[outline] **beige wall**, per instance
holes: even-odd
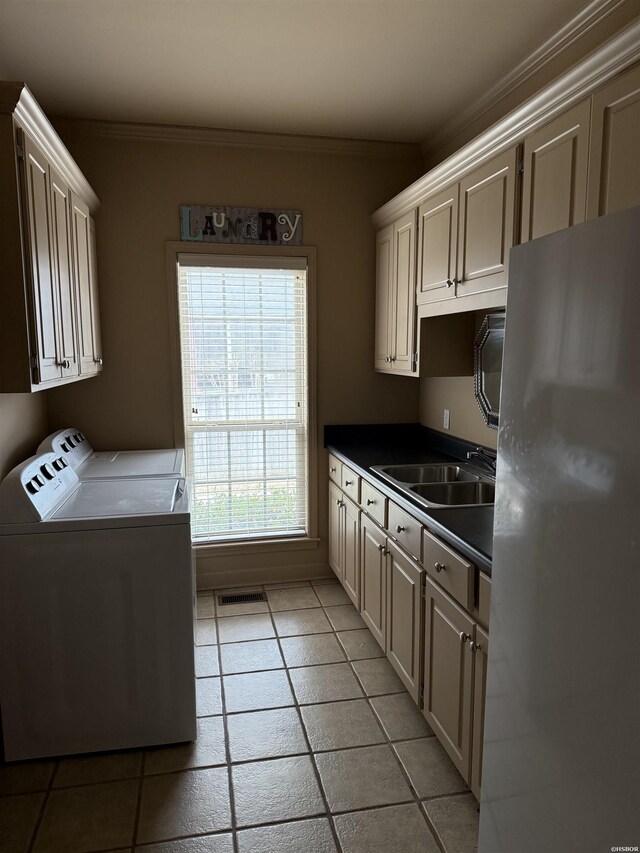
[[[16,465],[35,453],[37,446],[47,433],[46,397],[43,391],[35,394],[0,394],[0,480]],[[8,357],[5,352],[2,357]]]
[[[346,152],[224,146],[183,141],[163,141],[117,138],[89,123],[57,122],[60,134],[102,201],[96,218],[104,371],[100,377],[47,392],[50,430],[72,424],[87,433],[96,448],[150,448],[170,445],[174,442],[165,252],[165,241],[179,239],[178,204],[191,202],[239,206],[269,206],[303,210],[305,244],[317,247],[317,333],[318,341],[317,402],[319,441],[324,423],[417,421],[419,389],[415,380],[379,375],[373,369],[375,255],[370,213],[416,178],[423,171],[419,146],[398,146],[392,155],[362,153],[362,145]],[[255,555],[254,565],[326,565],[326,498],[325,453],[320,448],[318,494],[321,548],[288,555]],[[228,565],[246,569],[247,559],[229,558]],[[379,152],[389,152],[389,146],[380,146]]]

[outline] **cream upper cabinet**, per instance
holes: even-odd
[[[589,219],[640,204],[640,170],[638,154],[640,150],[640,66],[636,67],[630,71],[616,78],[594,94],[592,109],[590,169],[587,211]]]
[[[525,242],[585,221],[589,156],[589,129],[591,110],[591,101],[587,100],[565,113],[526,138],[524,142],[521,241]]]
[[[394,544],[388,543],[386,598],[386,621],[387,629],[386,650],[388,658],[416,703],[420,702],[422,637],[422,581],[425,573],[418,564],[409,558]]]
[[[87,206],[73,193],[71,199],[71,226],[73,253],[73,269],[77,302],[78,334],[78,351],[80,362],[80,373],[86,375],[98,373],[102,368],[102,359],[98,304],[95,241],[95,228]]]
[[[519,147],[515,146],[469,173],[460,183],[457,278],[456,287],[456,297],[476,294],[485,291],[506,288],[508,281],[508,265],[509,251],[514,242],[516,190],[516,181]]]
[[[457,253],[459,183],[431,197],[419,207],[418,218],[419,240],[417,304],[455,298],[456,292],[455,288]]]
[[[415,300],[416,238],[415,211],[411,211],[377,233],[376,303],[375,368],[380,371],[412,375],[416,368],[415,345],[416,332],[415,327],[416,304]]]
[[[94,374],[101,364],[96,281],[95,234],[89,213],[99,201],[24,84],[0,82],[0,229],[3,234],[0,257],[3,273],[2,310],[0,314],[0,337],[6,357],[0,360],[0,392],[29,392],[48,388]],[[78,221],[76,213],[80,206],[85,217],[83,225]]]

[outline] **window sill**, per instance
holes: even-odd
[[[194,543],[193,548],[201,555],[240,555],[266,553],[288,552],[302,550],[309,550],[317,548],[320,541],[320,538],[300,537],[288,539],[284,538],[276,539],[250,540],[242,542],[224,542],[216,543],[212,542],[200,543]]]

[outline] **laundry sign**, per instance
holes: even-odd
[[[302,244],[302,211],[256,208],[246,208],[182,204],[180,208],[181,239],[185,241],[244,244],[288,245],[297,246]]]

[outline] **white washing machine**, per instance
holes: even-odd
[[[37,450],[37,454],[52,452],[65,459],[75,470],[80,480],[130,477],[184,477],[184,449],[171,449],[136,451],[94,451],[89,441],[82,432],[74,428],[66,428],[50,435],[42,441]]]
[[[0,484],[0,693],[5,759],[13,760],[154,745],[195,740],[196,732],[193,622],[195,593],[194,566],[192,557],[188,482],[180,477],[81,481],[66,459],[52,452],[33,457],[15,468]]]

